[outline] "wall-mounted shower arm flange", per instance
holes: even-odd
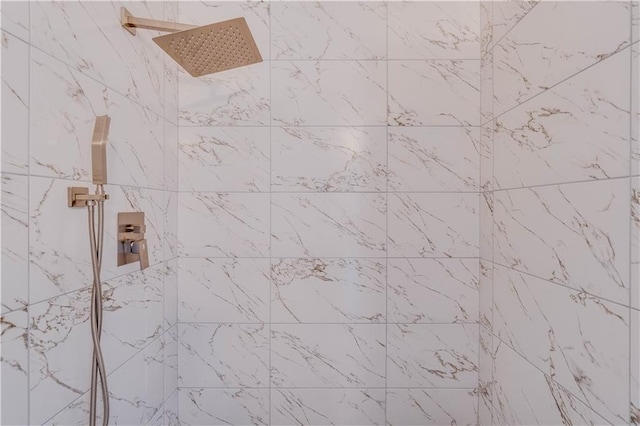
[[[88,202],[104,201],[109,199],[109,195],[105,193],[93,194],[89,194],[89,189],[86,187],[68,187],[68,207],[86,207]]]
[[[136,28],[154,30],[166,32],[177,32],[197,28],[197,26],[193,25],[164,21],[135,17],[125,8],[121,6],[121,23],[124,28],[133,35],[136,35]]]

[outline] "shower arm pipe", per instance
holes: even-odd
[[[186,24],[143,18],[133,16],[126,8],[122,7],[121,10],[121,23],[124,28],[132,34],[136,35],[136,29],[144,29],[161,31],[166,32],[175,32],[188,30],[196,28],[198,26]]]

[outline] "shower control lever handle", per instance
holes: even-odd
[[[146,239],[136,241],[132,242],[132,255],[137,255],[138,259],[140,262],[140,268],[141,270],[145,269],[149,267],[148,246]]]

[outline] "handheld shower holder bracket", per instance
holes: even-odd
[[[89,194],[89,189],[86,187],[68,187],[67,192],[68,207],[74,208],[77,207],[84,207],[95,204],[95,202],[100,201],[104,201],[109,199],[109,195],[105,193],[95,194]]]

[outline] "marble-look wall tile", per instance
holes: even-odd
[[[490,1],[480,1],[480,57],[484,58],[486,54],[490,52],[490,48],[493,42],[493,14],[494,2]]]
[[[300,257],[304,256],[325,257],[375,257],[384,256],[386,252],[386,195],[366,193],[360,194],[280,194],[272,193],[272,200],[272,257]],[[322,235],[321,240],[317,235]]]
[[[92,351],[89,317],[91,296],[90,289],[86,289],[71,293],[29,306],[30,327],[29,336],[30,347],[29,354],[30,422],[34,424],[41,424],[72,402],[83,395],[89,388]]]
[[[178,262],[178,276],[180,284],[178,308],[178,317],[181,322],[269,322],[269,296],[270,290],[269,259],[223,259],[201,258],[180,258]]]
[[[494,365],[495,392],[493,402],[493,425],[526,425],[593,424],[597,425],[608,424],[606,420],[590,409],[574,395],[560,386],[549,376],[541,372],[521,357],[505,344],[498,341],[495,348],[496,357]]]
[[[479,262],[479,323],[488,330],[492,330],[493,326],[493,290],[494,278],[493,276],[494,264],[482,259]]]
[[[163,121],[158,115],[57,60],[39,51],[34,49],[31,56],[31,89],[33,93],[46,94],[31,107],[30,122],[30,170],[32,174],[86,181],[91,180],[91,141],[96,115],[109,115],[111,119],[107,149],[108,162],[107,175],[108,183],[159,189],[163,188]]]
[[[628,51],[614,55],[534,98],[500,116],[496,121],[496,131],[494,137],[495,184],[499,188],[507,188],[617,177],[629,175],[629,151],[630,67]]]
[[[225,72],[212,74],[196,78],[192,77],[179,69],[179,126],[218,126],[269,125],[271,103],[269,83],[269,62],[262,63]]]
[[[332,128],[322,127],[305,128],[287,127],[273,127],[272,132],[272,160],[271,164],[272,176],[271,182],[273,191],[335,192],[386,191],[387,148],[386,129],[382,127],[357,128],[347,127]]]
[[[480,188],[484,191],[489,191],[495,189],[494,180],[494,149],[495,127],[495,121],[484,124],[480,129],[479,159],[480,167]]]
[[[163,55],[164,65],[164,108],[163,115],[166,120],[173,124],[178,124],[178,119],[179,101],[178,97],[179,93],[179,86],[178,73],[179,65],[169,55]],[[172,22],[181,22],[179,18],[178,1],[164,1],[164,20]]]
[[[250,256],[257,257],[269,255],[269,194],[207,193],[193,193],[179,193],[178,227],[179,239],[179,256],[205,257],[210,256],[246,257]]]
[[[164,387],[163,396],[163,400],[166,403],[170,396],[176,392],[178,388],[179,367],[178,360],[178,326],[174,326],[166,331],[162,337],[162,341],[164,353],[163,360],[163,383]]]
[[[479,16],[480,2],[461,1],[457,2],[440,1],[426,2],[400,2],[390,1],[388,5],[388,38],[389,58],[394,59],[480,59],[480,25]]]
[[[164,281],[164,289],[163,293],[164,301],[164,329],[166,330],[172,327],[177,323],[178,319],[178,259],[173,259],[164,263],[165,272]]]
[[[29,425],[29,408],[28,404],[29,392],[29,369],[28,336],[28,316],[26,308],[6,314],[3,314],[0,318],[2,344],[0,361],[2,372],[1,390],[2,394],[2,409],[0,415],[0,423],[7,425]]]
[[[384,322],[386,307],[386,268],[384,259],[341,259],[301,258],[272,259],[271,274],[271,321],[276,322],[345,323]]]
[[[179,171],[179,166],[178,161],[179,155],[178,138],[179,140],[178,126],[166,120],[164,122],[164,170],[163,177],[164,181],[163,188],[168,191],[178,191],[179,189],[178,175]]]
[[[388,237],[389,241],[389,255],[395,257],[477,257],[479,253],[479,221],[478,217],[479,199],[477,194],[438,193],[433,194],[415,193],[406,194],[389,194]]]
[[[385,389],[272,389],[271,394],[271,423],[275,425],[379,425],[385,425]]]
[[[630,223],[631,253],[630,264],[631,262],[630,275],[630,307],[640,310],[640,177],[635,176],[630,178],[631,186],[631,219]]]
[[[495,193],[495,259],[497,263],[561,284],[627,305],[629,301],[629,199],[629,183],[628,178],[602,181],[501,191]]]
[[[10,33],[26,41],[29,39],[29,3],[22,1],[3,1],[0,9],[1,19],[0,26],[2,30]]]
[[[480,97],[481,123],[485,124],[494,117],[493,105],[494,101],[493,86],[493,51],[490,51],[482,56],[480,63]]]
[[[180,388],[179,393],[179,404],[180,412],[179,419],[180,425],[227,425],[231,424],[244,425],[269,425],[269,389],[216,389],[194,388]]]
[[[118,425],[140,425],[147,424],[162,407],[163,401],[163,358],[164,350],[162,338],[155,341],[137,354],[119,369],[109,376],[110,408],[110,415],[109,424]]]
[[[493,336],[490,330],[482,324],[479,329],[479,349],[478,372],[478,386],[477,390],[478,400],[478,425],[493,425],[492,414],[493,392],[493,365],[494,361],[493,346]]]
[[[269,382],[269,325],[210,324],[180,323],[178,327],[178,336],[179,342],[178,355],[179,387],[267,387]]]
[[[269,153],[270,141],[269,127],[180,127],[179,158],[180,177],[179,186],[180,191],[248,191],[269,192],[270,155]]]
[[[164,228],[163,251],[163,260],[166,261],[172,260],[178,256],[178,199],[179,197],[177,192],[163,191],[164,211]]]
[[[163,263],[152,267],[103,282],[103,304],[104,310],[102,339],[103,351],[108,374],[112,371],[163,334],[163,281],[165,273],[165,268]],[[90,345],[91,341],[86,339],[86,344]]]
[[[629,310],[616,304],[496,265],[494,272],[494,333],[570,392],[581,396],[581,400],[614,424],[628,421],[629,342]]]
[[[407,127],[405,128],[389,128],[389,191],[477,191],[479,174],[479,155],[480,129],[468,127]]]
[[[386,5],[382,2],[301,2],[274,2],[271,6],[271,46],[273,58],[278,60],[289,59],[378,59],[386,56]]]
[[[179,418],[178,412],[179,391],[177,388],[165,403],[164,405],[163,426],[178,426],[181,424]]]
[[[163,114],[164,94],[164,53],[151,39],[160,33],[152,31],[139,31],[135,37],[123,30],[119,24],[120,10],[121,5],[126,6],[133,15],[154,19],[164,19],[163,2],[72,2],[31,2],[31,43],[37,48],[62,61],[75,70],[80,71],[141,105],[145,105],[157,114]]]
[[[480,60],[430,60],[428,61],[389,61],[388,114],[388,125],[393,126],[434,125],[480,125]]]
[[[76,181],[30,177],[30,233],[29,237],[30,249],[30,302],[34,303],[67,292],[87,286],[92,282],[91,260],[87,250],[89,246],[86,209],[71,209],[67,207],[67,187],[77,185]],[[146,237],[148,241],[150,266],[162,261],[163,211],[163,195],[161,191],[107,185],[104,190],[111,196],[105,203],[105,241],[110,241],[115,245],[105,244],[103,258],[102,279],[107,280],[139,269],[139,264],[131,264],[117,267],[117,253],[115,244],[117,229],[117,212],[140,211],[145,212],[146,228]]]
[[[350,325],[328,324],[273,324],[271,332],[271,385],[275,387],[311,387],[324,388],[347,387],[385,387],[385,324],[354,324]]]
[[[2,160],[0,166],[3,172],[28,174],[29,110],[29,46],[21,40],[4,31],[0,33],[2,45],[2,68],[1,72],[2,90],[1,96],[2,114]],[[17,8],[13,4],[18,2],[4,2],[2,6],[2,19],[4,24],[5,19],[4,10],[7,5],[11,9]]]
[[[491,14],[490,27],[491,37],[486,47],[493,47],[494,43],[499,42],[504,36],[507,33],[516,26],[521,19],[527,15],[540,0],[509,0],[507,1],[491,1]]]
[[[479,333],[477,324],[389,324],[387,334],[387,387],[431,387],[458,388],[475,388],[478,383],[478,343]]]
[[[2,294],[1,307],[2,313],[25,307],[28,303],[29,295],[29,246],[28,178],[25,176],[2,174],[1,189],[2,195],[1,199],[2,255],[1,261],[2,267],[1,277],[2,287]]]
[[[554,85],[577,72],[581,71],[627,46],[630,40],[630,2],[540,2],[510,31],[494,47],[494,76],[495,114],[500,113],[519,104]],[[575,23],[569,37],[566,31],[566,24],[569,20]]]
[[[388,259],[388,322],[413,323],[478,322],[478,259]]]
[[[272,123],[285,126],[352,125],[383,125],[386,120],[386,62],[377,61],[279,61],[271,64]]]
[[[640,311],[631,308],[630,313],[631,332],[630,337],[631,352],[630,353],[631,357],[630,362],[630,399],[629,416],[630,424],[635,425],[640,424]]]
[[[495,192],[481,192],[479,197],[480,201],[479,215],[480,225],[480,237],[479,252],[480,258],[491,262],[494,258],[494,248],[493,244],[494,234],[494,216]]]
[[[478,398],[473,389],[395,389],[387,391],[387,425],[468,425],[477,425],[477,414]]]

